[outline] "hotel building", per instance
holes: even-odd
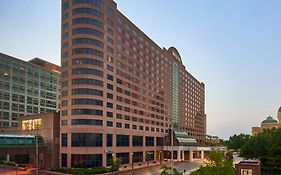
[[[196,139],[199,145],[203,145],[206,133],[205,97],[205,85],[199,81],[186,70],[179,53],[173,46],[168,49],[161,48],[119,11],[115,2],[111,0],[62,0],[62,18],[61,63],[62,67],[61,96],[61,144],[60,151],[61,166],[68,167],[79,167],[108,166],[113,155],[121,158],[124,165],[134,162],[142,162],[146,160],[157,160],[162,159],[164,137],[170,133],[172,123],[174,130],[183,132],[190,138]]]
[[[31,115],[49,112],[59,112],[60,92],[60,70],[59,66],[50,63],[38,58],[35,58],[27,62],[11,56],[1,53],[0,54],[0,122],[0,127],[4,127],[17,126],[18,120],[20,115],[26,116],[27,115]]]

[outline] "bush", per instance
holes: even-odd
[[[96,167],[92,168],[56,168],[51,170],[53,171],[62,173],[75,174],[83,175],[90,174],[100,174],[109,172],[109,169],[105,167]]]
[[[5,161],[4,160],[4,164],[8,166],[16,166],[16,162],[10,161],[9,162]]]

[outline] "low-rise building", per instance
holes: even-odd
[[[19,123],[18,127],[2,128],[0,135],[0,158],[9,161],[14,161],[17,163],[31,163],[35,168],[36,162],[36,157],[38,158],[38,167],[42,169],[48,169],[60,166],[59,165],[59,125],[60,117],[59,113],[51,112],[53,113],[44,113],[39,115],[23,116],[20,117]],[[36,154],[36,145],[38,145],[38,152],[37,157]]]
[[[258,127],[252,127],[252,134],[253,136],[261,132],[265,129],[280,128],[281,126],[281,106],[278,110],[277,116],[278,120],[278,121],[273,118],[274,117],[268,116],[266,119],[262,121],[260,126]]]

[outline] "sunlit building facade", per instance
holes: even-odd
[[[27,62],[11,56],[1,53],[0,54],[0,123],[0,127],[4,127],[17,126],[19,117],[20,115],[24,116],[29,115],[39,114],[49,112],[59,112],[60,92],[60,70],[59,66],[50,63],[38,58],[35,58]]]
[[[122,164],[162,159],[164,137],[168,135],[173,122],[174,129],[185,132],[189,137],[197,140],[198,144],[204,144],[206,132],[205,97],[205,85],[199,81],[186,70],[179,53],[173,46],[168,49],[160,47],[121,13],[117,9],[117,4],[111,0],[62,0],[62,20],[61,63],[62,67],[61,96],[61,143],[60,152],[61,165],[65,167],[78,167],[109,166],[113,155],[122,159]]]
[[[253,136],[256,135],[266,129],[281,128],[281,107],[279,107],[277,114],[277,119],[279,120],[275,120],[273,117],[269,116],[264,120],[261,122],[260,126],[256,127],[252,127],[252,134]]]

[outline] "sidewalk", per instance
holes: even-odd
[[[135,170],[136,169],[147,168],[148,166],[148,161],[144,162],[139,162],[139,163],[137,162],[133,164],[133,167],[132,164],[121,165],[119,171],[119,172],[122,171],[129,171],[133,169]],[[161,164],[160,161],[149,161],[149,167],[160,165],[164,166],[165,165],[169,164],[171,162],[169,161],[163,161],[165,160],[161,161]],[[174,163],[176,162],[175,160]]]

